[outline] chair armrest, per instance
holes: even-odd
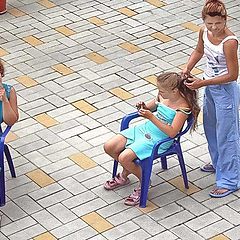
[[[127,129],[129,126],[130,121],[141,116],[139,114],[138,112],[134,112],[129,114],[128,114],[125,116],[123,118],[121,122],[120,132],[121,131]]]
[[[4,143],[5,139],[11,128],[11,126],[7,126],[3,133],[2,132],[1,139],[1,143]]]

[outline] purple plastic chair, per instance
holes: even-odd
[[[12,159],[8,146],[5,143],[5,139],[7,135],[11,128],[10,126],[7,126],[4,132],[2,134],[2,130],[0,126],[0,130],[1,137],[0,148],[0,207],[5,205],[6,201],[5,190],[5,183],[4,164],[4,154],[5,154],[9,167],[11,175],[14,178],[16,178],[16,175]]]
[[[169,137],[156,143],[153,148],[151,156],[143,160],[136,159],[134,162],[140,166],[142,170],[141,193],[139,206],[142,208],[146,207],[149,186],[152,169],[153,161],[158,158],[160,158],[162,167],[163,169],[167,169],[167,156],[177,154],[179,162],[182,173],[185,188],[189,189],[188,183],[187,174],[183,157],[180,141],[181,136],[185,134],[191,127],[193,123],[194,119],[192,114],[190,114],[187,120],[187,124],[185,124],[181,132],[177,134],[175,138],[171,138]],[[129,126],[130,121],[140,116],[138,112],[134,112],[125,116],[122,120],[120,129],[121,131],[127,129]],[[158,155],[158,150],[160,145],[167,142],[172,140],[173,142],[169,149],[162,153]],[[117,173],[118,161],[114,160],[113,172],[112,177],[115,177]]]

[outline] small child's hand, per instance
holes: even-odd
[[[150,119],[153,115],[153,113],[149,110],[141,108],[139,111],[139,115],[147,119]]]
[[[147,109],[146,104],[144,102],[140,102],[136,104],[136,106],[138,110],[143,109]]]
[[[4,88],[0,88],[0,101],[2,101],[6,99],[6,93]]]

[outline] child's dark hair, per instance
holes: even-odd
[[[219,16],[225,19],[226,21],[227,17],[227,13],[226,8],[224,4],[221,0],[206,0],[205,4],[202,10],[202,17],[203,21],[205,19],[207,15],[212,17],[217,16]]]
[[[198,94],[197,90],[192,90],[187,87],[184,83],[182,76],[174,72],[165,72],[167,73],[160,74],[157,78],[157,82],[160,83],[163,88],[168,88],[173,90],[173,89],[177,88],[179,91],[181,95],[186,101],[188,104],[190,108],[194,118],[194,122],[192,127],[191,130],[195,130],[197,126],[197,118],[200,111],[200,108],[198,104]]]
[[[3,78],[4,76],[4,66],[1,60],[0,61],[0,73]]]

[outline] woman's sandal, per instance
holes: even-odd
[[[211,163],[208,163],[200,167],[200,170],[204,172],[210,172],[214,173],[215,171],[215,169]]]
[[[104,183],[104,188],[107,190],[112,190],[118,188],[118,187],[126,185],[130,183],[130,181],[128,177],[127,179],[123,178],[123,177],[121,173],[118,173],[115,177],[110,180],[106,181],[105,185]]]
[[[140,201],[141,192],[141,188],[138,188],[134,189],[132,194],[127,197],[124,202],[124,204],[130,206],[134,206],[139,205]]]

